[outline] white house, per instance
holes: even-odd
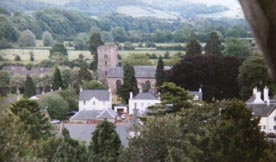
[[[134,108],[137,108],[138,112],[138,114],[143,114],[146,110],[148,107],[153,106],[161,102],[160,99],[159,99],[151,93],[150,92],[142,93],[137,94],[134,98],[132,92],[130,92],[129,107],[129,114],[133,114],[134,110]]]
[[[192,96],[192,100],[195,101],[202,101],[203,99],[203,93],[201,88],[200,87],[198,91],[189,91],[189,95]]]
[[[112,94],[110,90],[82,90],[82,88],[80,89],[79,102],[79,112],[78,112],[73,116],[69,119],[71,123],[85,123],[96,124],[101,121],[106,119],[107,120],[111,122],[116,123],[117,118],[117,114],[116,112],[112,110]]]
[[[250,99],[246,101],[246,103],[247,107],[251,110],[253,115],[260,118],[259,126],[261,131],[267,133],[276,133],[276,104],[275,100],[269,98],[269,91],[268,87],[265,87],[263,90],[263,95],[262,97],[262,93],[256,88],[253,89],[253,94],[250,98]]]
[[[112,109],[112,94],[110,90],[82,90],[81,88],[79,98],[79,111],[86,110],[99,110]]]

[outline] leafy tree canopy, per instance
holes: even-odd
[[[199,55],[195,56],[187,56],[183,58],[180,62],[174,65],[172,69],[168,73],[167,77],[169,82],[173,82],[177,85],[189,90],[198,90],[201,86],[203,90],[203,99],[207,101],[211,101],[213,99],[220,99],[239,98],[239,93],[240,89],[237,81],[238,73],[239,73],[238,69],[240,65],[240,60],[234,57],[230,57],[207,55]]]
[[[115,130],[115,125],[111,123],[106,120],[105,120],[96,126],[96,129],[93,133],[89,148],[89,161],[95,161],[99,162],[102,161],[111,162],[115,162],[118,160],[120,147],[121,147],[121,142],[119,136]]]
[[[237,58],[246,59],[250,54],[250,49],[248,43],[243,40],[240,40],[236,38],[228,38],[227,40],[226,38],[225,47],[225,55],[230,56],[239,57]]]
[[[65,99],[61,96],[58,94],[53,94],[49,95],[43,95],[39,102],[39,106],[42,108],[46,108],[47,109],[49,114],[52,119],[57,119],[61,120],[66,119],[66,116],[69,111],[69,105]]]
[[[245,100],[249,99],[252,94],[252,90],[256,87],[261,88],[261,90],[266,86],[268,86],[271,91],[271,95],[276,93],[276,85],[270,78],[267,70],[267,66],[265,65],[264,58],[260,55],[253,55],[255,56],[248,57],[243,63],[239,70],[238,80],[241,87],[240,93],[241,97]]]

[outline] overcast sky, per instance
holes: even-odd
[[[239,4],[238,0],[188,0],[186,1],[192,2],[196,2],[203,3],[209,5],[224,5],[230,7],[228,6],[234,7],[238,7],[239,5]]]

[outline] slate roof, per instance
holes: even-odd
[[[194,97],[196,94],[199,98],[199,100],[203,100],[203,96],[202,92],[196,91],[189,91],[189,94]]]
[[[96,125],[86,124],[64,124],[64,127],[69,131],[70,137],[74,139],[79,140],[86,142],[86,144],[89,144],[90,140],[91,140],[92,134],[95,130],[96,129]],[[116,131],[118,134],[120,138],[121,142],[123,146],[128,146],[128,127],[124,125],[120,125],[116,126]]]
[[[97,119],[115,119],[117,115],[117,114],[114,110],[110,109],[106,109],[100,113],[97,117]]]
[[[52,68],[36,67],[32,67],[31,70],[27,70],[26,67],[22,66],[12,66],[8,65],[10,66],[3,66],[2,70],[10,72],[13,75],[24,76],[28,75],[33,76],[33,75],[37,76],[41,76],[41,75],[43,76],[48,74],[52,72]]]
[[[107,109],[103,110],[83,110],[78,112],[73,116],[70,118],[70,121],[75,120],[85,120],[83,121],[89,120],[106,119],[115,119],[117,115],[117,114],[114,110],[110,109]]]
[[[136,95],[133,99],[134,100],[158,100],[158,98],[151,93],[149,92],[145,92],[147,93],[140,93]]]
[[[110,92],[107,90],[82,90],[80,93],[79,100],[82,101],[86,101],[92,99],[94,97],[98,99],[98,100],[105,101],[109,101],[110,97]]]
[[[267,117],[275,110],[276,106],[276,105],[272,104],[274,105],[269,105],[269,106],[266,104],[247,104],[247,106],[253,113],[254,111],[254,115],[260,117]]]
[[[138,78],[155,78],[156,68],[156,66],[134,66],[135,73],[135,77]],[[116,67],[114,68],[109,68],[107,71],[107,78],[123,78],[123,73],[124,75],[123,68],[124,67]],[[171,69],[171,67],[167,66],[166,65],[164,69],[167,70]]]
[[[251,102],[255,101],[256,98],[255,95],[253,95],[245,102],[248,104],[253,103]]]
[[[70,118],[70,122],[72,120],[92,120],[97,119],[97,116],[101,114],[102,110],[83,110],[78,112]]]

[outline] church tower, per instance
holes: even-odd
[[[106,45],[98,47],[97,52],[98,50],[98,65],[97,69],[98,75],[98,80],[103,82],[104,83],[106,82],[107,72],[108,69],[111,68],[116,67],[118,64],[118,47],[115,45]]]

